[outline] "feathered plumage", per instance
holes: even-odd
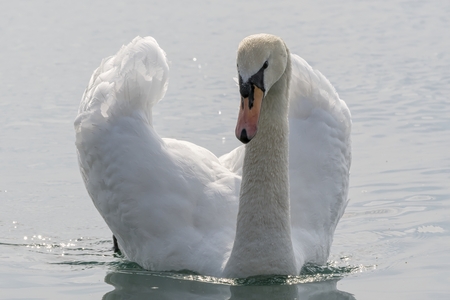
[[[75,123],[76,143],[81,173],[88,191],[96,207],[117,239],[121,249],[127,258],[150,270],[191,270],[205,275],[222,276],[235,239],[245,145],[219,158],[207,150],[188,142],[160,138],[152,126],[152,108],[165,94],[168,83],[168,67],[165,54],[152,37],[137,37],[114,56],[104,59],[93,75],[83,96]],[[351,157],[350,142],[351,123],[349,110],[325,77],[296,55],[291,55],[292,69],[289,93],[289,164],[290,206],[292,241],[297,269],[305,262],[325,263],[328,257],[335,228],[344,211],[347,201],[348,180]]]

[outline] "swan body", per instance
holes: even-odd
[[[82,98],[75,124],[77,153],[81,173],[90,197],[116,238],[121,250],[127,258],[147,269],[164,271],[189,270],[205,275],[221,277],[243,277],[266,274],[297,275],[305,262],[323,264],[327,261],[335,228],[346,207],[349,171],[351,158],[350,135],[351,127],[350,112],[326,78],[319,72],[314,70],[300,57],[291,54],[282,40],[275,36],[262,34],[248,37],[241,42],[238,52],[238,67],[241,102],[236,134],[246,144],[219,158],[207,150],[188,142],[159,137],[152,126],[152,108],[165,94],[168,82],[168,67],[165,54],[152,37],[136,38],[115,55],[105,59],[94,73]]]

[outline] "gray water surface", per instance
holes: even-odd
[[[158,1],[53,1],[1,1],[0,10],[0,143],[0,299],[120,299],[300,299],[447,299],[450,294],[450,44],[450,1],[357,0],[275,1],[267,4],[262,1],[173,1],[165,3]],[[93,71],[104,57],[111,55],[138,35],[155,37],[167,54],[171,68],[169,88],[165,98],[154,110],[154,126],[161,136],[187,140],[203,146],[220,156],[240,144],[233,136],[239,100],[236,84],[232,78],[236,76],[235,55],[238,43],[245,36],[261,32],[276,34],[283,38],[292,52],[300,55],[329,79],[353,112],[353,157],[349,196],[351,201],[337,229],[328,266],[296,277],[235,282],[189,274],[146,271],[120,257],[115,257],[112,251],[111,233],[93,205],[83,185],[78,169],[74,141],[73,122],[81,96]]]

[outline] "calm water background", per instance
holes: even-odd
[[[152,296],[157,299],[353,299],[448,299],[450,286],[450,1],[360,1],[352,0],[288,1],[278,0],[268,4],[258,1],[224,1],[220,4],[213,1],[174,1],[169,4],[153,1],[130,1],[121,3],[108,1],[1,1],[0,9],[0,208],[0,299],[119,299],[138,299]],[[110,232],[92,204],[82,183],[77,164],[74,142],[73,122],[82,93],[93,71],[104,57],[111,55],[137,35],[153,35],[166,52],[172,64],[168,95],[154,110],[154,126],[162,136],[188,140],[201,145],[220,155],[239,145],[233,134],[237,113],[238,95],[235,83],[235,54],[239,41],[248,34],[267,32],[281,36],[293,52],[299,54],[329,79],[353,112],[353,159],[349,197],[351,201],[336,231],[330,262],[339,278],[320,273],[290,279],[293,284],[256,286],[245,284],[234,286],[215,282],[213,278],[191,276],[184,274],[146,272],[112,254]]]

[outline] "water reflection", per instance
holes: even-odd
[[[185,280],[162,276],[158,276],[150,273],[135,273],[111,272],[106,275],[105,282],[115,287],[114,290],[104,295],[103,299],[141,299],[153,297],[151,299],[228,299],[232,300],[245,299],[313,299],[317,300],[322,299],[356,299],[351,294],[337,290],[337,280],[332,280],[321,282],[292,285],[247,286],[243,285],[236,285],[232,286],[228,285],[207,283],[199,281],[189,280]]]

